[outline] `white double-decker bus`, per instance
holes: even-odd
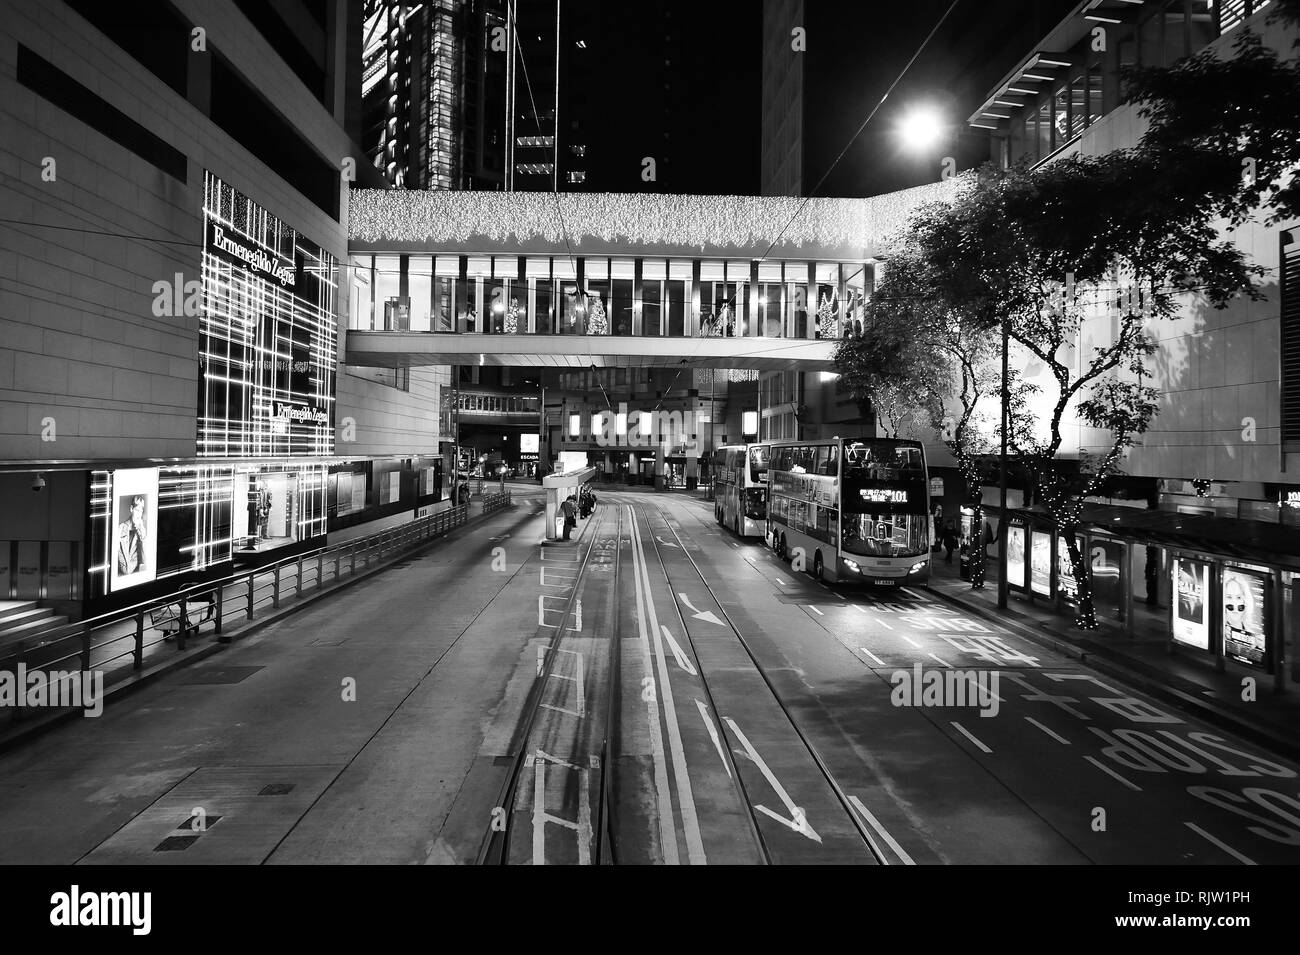
[[[739,535],[761,537],[765,534],[768,496],[767,479],[769,444],[723,446],[715,451],[713,463],[715,511],[716,520]]]
[[[854,580],[869,584],[893,586],[928,581],[930,569],[929,486],[923,447],[918,441],[878,438],[874,439],[838,439],[774,443],[770,450],[767,540],[779,556],[825,581]]]

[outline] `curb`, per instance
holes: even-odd
[[[139,690],[163,677],[231,648],[238,642],[263,630],[330,596],[387,570],[394,564],[428,550],[445,541],[452,532],[474,526],[497,514],[517,509],[518,503],[513,501],[510,505],[486,514],[481,514],[418,546],[395,555],[382,563],[307,594],[293,604],[251,621],[244,627],[234,632],[225,631],[220,635],[225,638],[208,644],[178,653],[164,661],[147,666],[137,673],[104,690],[103,703],[106,709],[109,702]],[[71,709],[54,712],[15,724],[16,728],[0,733],[0,753],[31,742],[35,738],[67,722],[84,718],[81,710]]]
[[[1114,661],[1109,655],[1097,653],[1048,631],[1035,629],[1029,620],[1013,610],[1003,614],[984,606],[979,602],[965,599],[941,589],[926,585],[924,590],[983,619],[1014,631],[1022,637],[1037,645],[1074,659],[1107,676],[1127,684],[1219,728],[1228,730],[1251,742],[1265,747],[1292,760],[1300,760],[1300,742],[1278,734],[1271,729],[1244,719],[1237,714]]]

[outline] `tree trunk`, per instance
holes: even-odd
[[[1084,630],[1094,630],[1098,627],[1094,606],[1090,568],[1079,546],[1076,535],[1077,525],[1072,524],[1061,528],[1061,534],[1065,539],[1077,587],[1077,612],[1076,625]]]
[[[974,513],[972,521],[973,537],[969,543],[970,579],[972,589],[983,589],[986,575],[986,544],[984,532],[984,514],[981,501],[977,500],[969,504],[973,509]]]

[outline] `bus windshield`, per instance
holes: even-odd
[[[759,483],[766,479],[769,463],[769,455],[770,447],[766,445],[759,445],[749,449],[749,456],[750,478],[752,482]]]
[[[842,546],[846,552],[862,555],[900,557],[925,555],[929,546],[928,489],[922,449],[919,443],[880,439],[875,441],[847,443],[844,450],[842,489]]]

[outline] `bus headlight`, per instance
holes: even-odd
[[[860,568],[858,563],[849,559],[844,559],[843,562],[848,568],[854,572],[860,572]]]
[[[910,569],[909,573],[915,573],[927,566],[928,561],[923,560],[913,564]]]

